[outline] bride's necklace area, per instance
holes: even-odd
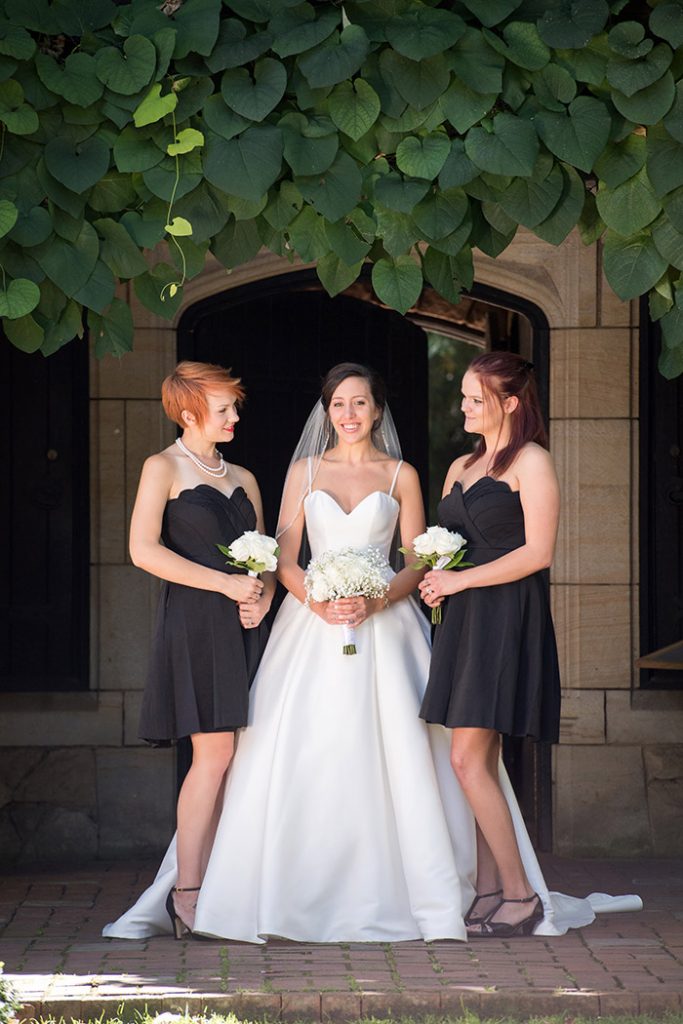
[[[213,467],[209,466],[203,462],[191,451],[187,448],[179,436],[175,442],[182,452],[202,471],[208,475],[215,478],[221,478],[226,476],[228,467],[218,449],[214,447],[214,455],[219,461],[219,467]]]

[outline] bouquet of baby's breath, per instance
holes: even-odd
[[[371,547],[356,549],[348,547],[336,551],[330,550],[311,560],[305,572],[304,583],[306,594],[306,603],[332,601],[342,598],[361,596],[368,598],[384,597],[388,591],[391,569],[386,559],[378,549]],[[344,640],[342,650],[345,655],[357,654],[355,628],[343,624]]]
[[[276,540],[257,531],[246,531],[228,546],[217,544],[218,549],[227,557],[227,564],[247,570],[249,576],[255,577],[265,571],[275,571],[277,567],[277,558],[280,550]]]
[[[455,533],[439,526],[430,526],[425,532],[414,539],[412,549],[400,548],[402,553],[418,556],[411,566],[417,570],[427,567],[438,569],[446,569],[471,567],[472,563],[466,563],[462,562],[465,552],[466,539],[459,533]],[[431,620],[433,624],[439,624],[442,620],[441,605],[432,608]]]

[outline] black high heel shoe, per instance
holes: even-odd
[[[199,891],[201,887],[181,887],[173,886],[169,892],[167,897],[165,906],[170,918],[175,939],[180,940],[186,934],[193,935],[192,929],[185,923],[176,910],[173,898],[174,892],[192,892]]]
[[[485,914],[484,916],[474,915],[473,912],[479,902],[487,898],[502,896],[503,890],[499,889],[495,891],[487,893],[476,894],[469,908],[464,916],[464,923],[466,927],[480,926],[489,915]],[[496,909],[499,908],[497,904]]]
[[[533,928],[544,918],[544,909],[540,897],[536,892],[525,898],[510,899],[502,898],[499,903],[481,923],[481,937],[489,937],[508,938],[520,936],[529,936],[533,934]],[[536,900],[537,905],[528,916],[516,923],[502,922],[495,922],[490,920],[504,904],[509,903],[526,904]]]

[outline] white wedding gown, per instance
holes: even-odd
[[[196,931],[208,935],[255,943],[274,936],[307,942],[467,939],[462,916],[473,898],[476,863],[474,820],[449,763],[450,732],[440,726],[428,726],[417,717],[430,666],[429,626],[412,597],[396,602],[358,627],[356,656],[342,654],[342,627],[331,627],[289,594],[279,611],[251,693],[249,726],[241,733],[227,782],[220,824],[197,905]],[[327,549],[373,545],[388,554],[398,517],[398,504],[391,494],[373,491],[348,514],[325,491],[313,491],[304,499],[307,530],[313,556]],[[573,898],[547,891],[502,762],[500,770],[529,880],[541,896],[547,913],[535,932],[550,936],[591,922],[597,909],[622,909],[610,897]],[[133,907],[102,931],[106,937],[138,938],[172,931],[163,905],[177,875],[174,838],[155,879]],[[622,908],[637,910],[637,896]]]

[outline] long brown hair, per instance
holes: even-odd
[[[519,403],[509,417],[510,431],[510,442],[496,454],[490,473],[495,477],[502,475],[512,464],[524,445],[532,441],[548,449],[548,438],[539,400],[532,364],[517,354],[504,351],[494,351],[477,355],[469,365],[468,371],[476,375],[480,382],[484,399],[498,402],[502,409],[505,399],[515,396]],[[466,462],[464,467],[468,467],[484,456],[486,449],[485,438],[481,436],[472,454]]]

